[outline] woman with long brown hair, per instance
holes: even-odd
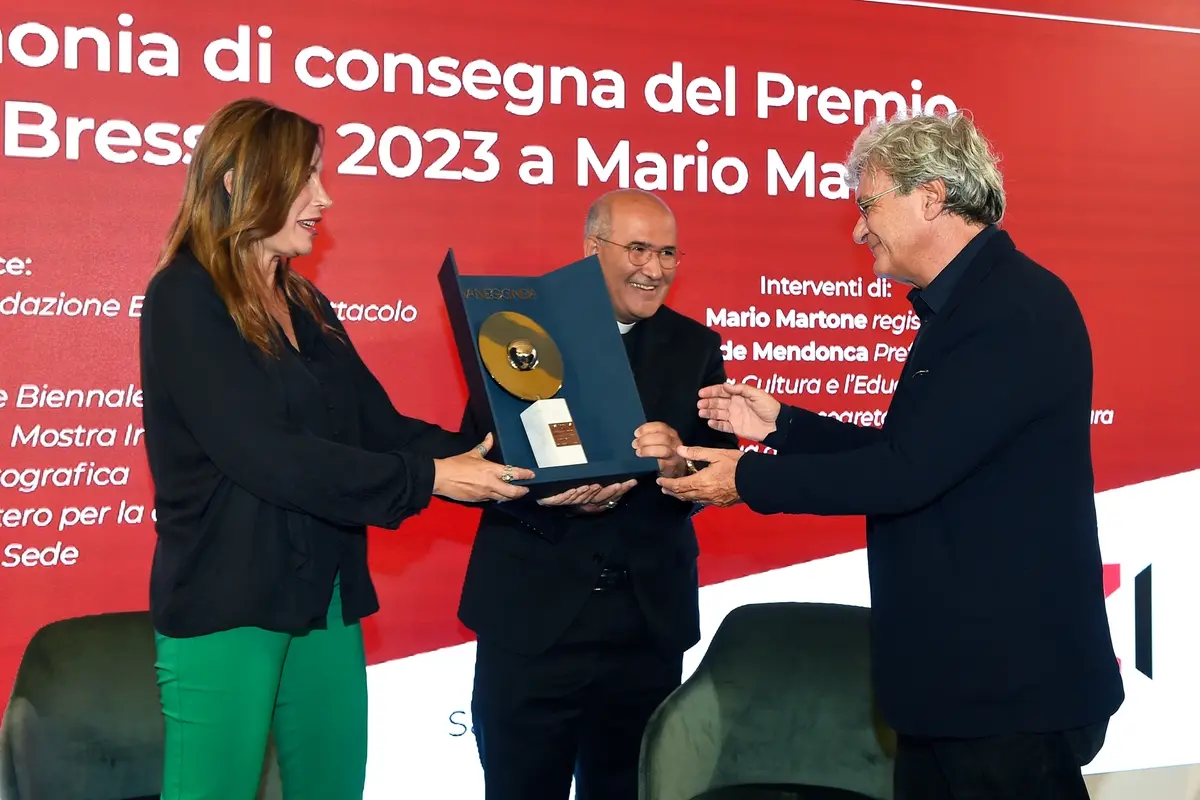
[[[359,621],[379,608],[367,564],[366,525],[393,529],[428,505],[433,494],[464,503],[518,498],[528,491],[512,483],[533,474],[486,460],[491,436],[477,445],[431,424],[400,415],[357,353],[325,296],[290,267],[290,259],[309,253],[330,199],[322,185],[322,128],[296,114],[252,98],[228,104],[209,120],[191,157],[183,200],[144,302],[140,334],[145,440],[155,495],[157,541],[151,573],[150,608],[156,632],[159,683],[166,728],[163,800],[252,798],[257,790],[268,733],[275,737],[286,798],[361,799],[366,765],[367,707],[364,647]]]

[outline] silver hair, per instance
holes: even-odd
[[[859,134],[845,165],[849,186],[856,189],[865,173],[881,172],[890,176],[903,196],[920,186],[941,179],[945,186],[945,210],[968,221],[984,225],[998,223],[1004,215],[1006,200],[1002,176],[998,166],[999,158],[986,138],[979,132],[969,115],[960,111],[952,114],[898,116],[889,121],[876,120]]]

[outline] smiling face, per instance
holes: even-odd
[[[630,193],[613,195],[608,201],[607,223],[600,232],[585,239],[585,256],[597,254],[618,321],[625,323],[633,323],[653,316],[663,304],[675,275],[675,262],[677,258],[677,236],[675,220],[671,212],[662,202],[650,195]]]
[[[901,194],[892,177],[882,170],[869,169],[863,172],[856,194],[861,216],[853,230],[854,242],[867,245],[875,259],[874,274],[899,282],[925,288],[928,256],[937,239],[937,222],[944,204],[940,181],[919,186],[907,195]]]
[[[313,155],[311,171],[307,181],[292,204],[286,221],[282,229],[263,241],[263,249],[267,257],[287,259],[311,253],[319,222],[325,210],[332,206],[332,201],[322,183],[323,158],[319,147]]]

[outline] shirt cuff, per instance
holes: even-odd
[[[400,452],[392,451],[406,462],[406,468],[412,471],[412,500],[411,505],[414,513],[424,510],[431,504],[435,480],[435,466],[433,457],[422,455],[417,455],[410,452]]]
[[[792,423],[796,416],[793,409],[786,405],[782,405],[781,410],[776,420],[776,430],[763,439],[762,444],[772,449],[781,451],[786,446]]]
[[[739,460],[735,470],[735,488],[738,495],[748,508],[757,513],[774,513],[773,496],[775,492],[771,484],[770,470],[773,465],[773,456],[759,452],[747,451]]]

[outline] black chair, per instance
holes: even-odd
[[[696,671],[659,708],[648,723],[642,745],[639,800],[891,800],[895,736],[879,719],[873,700],[869,663],[869,608],[800,602],[745,605],[732,611],[721,624]]]
[[[121,612],[68,619],[48,624],[33,636],[24,653],[0,728],[0,800],[157,800],[162,789],[163,727],[155,664],[154,632],[147,612]],[[268,750],[258,800],[278,800],[281,795],[273,748]]]

